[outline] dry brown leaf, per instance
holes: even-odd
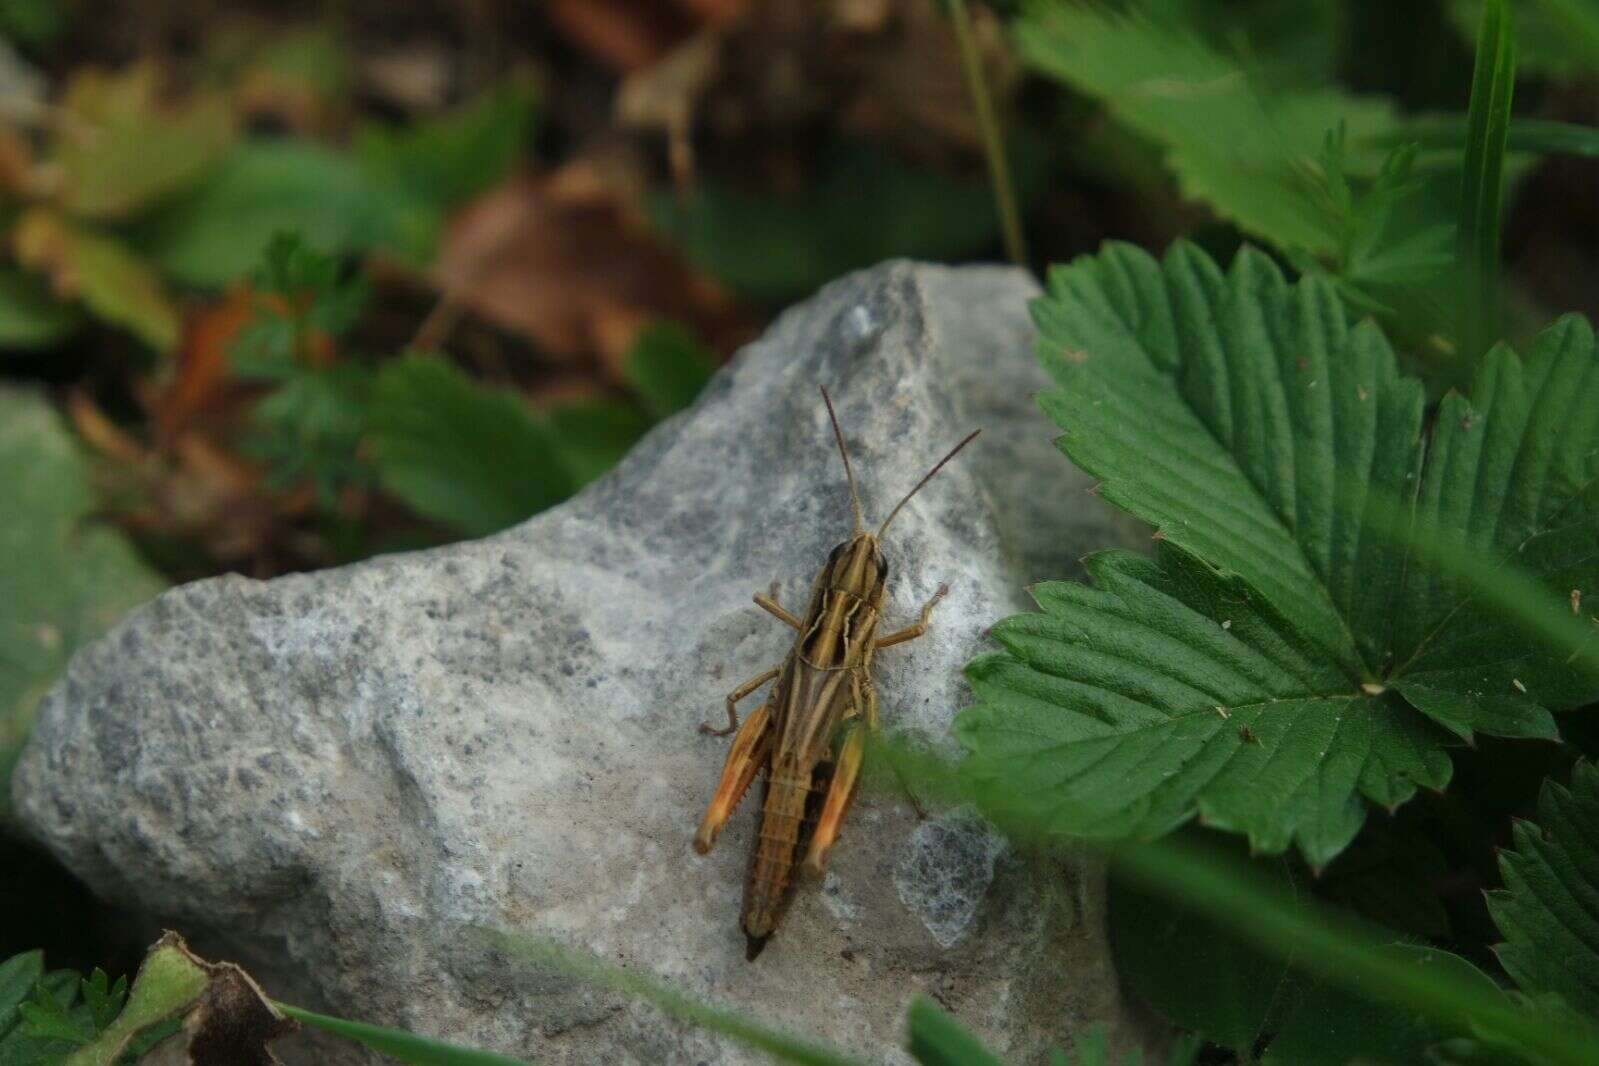
[[[841,129],[892,144],[903,153],[923,157],[981,152],[981,136],[969,103],[954,31],[934,0],[833,0],[814,4],[757,3],[728,18],[709,23],[648,66],[632,70],[617,93],[615,109],[619,126],[666,136],[680,178],[696,132],[723,143],[755,136],[793,144],[807,131]],[[986,7],[973,9],[974,32],[989,85],[1001,107],[1006,105],[1017,82],[1017,68],[1005,44],[1002,24]]]
[[[749,337],[754,328],[722,287],[698,272],[656,237],[623,205],[594,168],[579,160],[543,177],[518,173],[465,208],[454,218],[442,241],[433,276],[450,301],[533,341],[544,355],[561,361],[597,354],[607,366],[618,367],[639,329],[652,320],[680,321],[717,350],[727,351]]]

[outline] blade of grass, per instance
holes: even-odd
[[[1507,0],[1487,0],[1479,33],[1468,116],[1459,231],[1460,257],[1466,276],[1461,334],[1467,356],[1475,361],[1497,337],[1499,316],[1498,263],[1503,192],[1503,166],[1514,87],[1515,59],[1514,29]]]
[[[528,1066],[527,1061],[488,1051],[462,1047],[400,1030],[319,1014],[277,1001],[277,1009],[303,1023],[355,1041],[400,1061],[418,1066]]]
[[[534,964],[570,974],[597,985],[645,1001],[669,1017],[719,1033],[787,1061],[809,1066],[864,1066],[863,1062],[833,1047],[762,1024],[739,1013],[705,1004],[649,975],[613,965],[548,941],[484,929],[480,931],[500,950]]]
[[[993,109],[965,0],[946,0],[962,61],[963,71],[980,131],[1008,257],[1016,266],[1027,267],[1027,252],[1019,212],[999,124]]]

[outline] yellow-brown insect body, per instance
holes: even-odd
[[[959,442],[898,504],[875,534],[866,531],[858,492],[841,430],[826,390],[822,390],[849,481],[855,532],[833,550],[815,582],[805,615],[794,616],[777,601],[777,585],[754,601],[796,631],[796,640],[781,665],[761,673],[727,695],[728,728],[701,730],[723,736],[736,732],[717,789],[693,842],[696,852],[707,854],[758,773],[766,770],[766,785],[756,843],[745,888],[741,919],[750,960],[758,954],[789,906],[798,872],[820,875],[852,802],[863,758],[866,729],[878,729],[877,700],[870,673],[875,651],[916,638],[926,631],[931,611],[948,589],[941,586],[914,624],[880,637],[876,633],[887,592],[888,566],[879,541],[904,506],[976,433]],[[767,699],[739,725],[736,709],[738,702],[775,679]]]
[[[835,548],[815,584],[806,618],[808,626],[787,657],[769,700],[775,737],[755,850],[745,890],[741,919],[752,959],[775,928],[792,895],[795,878],[831,780],[844,719],[859,716],[863,685],[869,685],[870,654],[886,589],[887,568],[875,536],[862,532]]]

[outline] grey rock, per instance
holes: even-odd
[[[670,981],[691,995],[842,1045],[877,1061],[901,1061],[905,1007],[915,994],[931,995],[1020,1062],[1089,1022],[1124,1023],[1103,930],[1103,879],[1089,867],[1025,864],[962,811],[920,823],[893,786],[865,789],[821,885],[806,884],[764,956],[746,963],[737,918],[754,814],[747,802],[709,858],[688,847],[728,744],[695,729],[721,716],[724,693],[781,658],[791,634],[750,602],[775,577],[791,607],[850,523],[845,483],[816,386],[828,384],[851,444],[869,516],[880,517],[942,451],[975,425],[985,434],[905,510],[886,542],[892,569],[888,623],[911,619],[942,581],[951,586],[927,636],[878,656],[885,723],[948,749],[951,718],[969,698],[959,667],[981,649],[986,625],[1023,607],[1028,581],[1074,573],[1078,555],[1138,536],[1085,492],[1088,482],[1057,453],[1032,397],[1040,386],[1025,307],[1036,288],[1017,270],[889,264],[842,279],[784,315],[718,375],[694,409],[656,429],[617,470],[565,505],[489,539],[263,583],[229,576],[172,589],[80,653],[49,698],[13,781],[24,826],[99,892],[185,930],[198,944],[252,966],[272,994],[292,1002],[555,1063],[736,1063],[763,1057],[606,990],[484,950],[479,928],[550,939]],[[362,1052],[331,1044],[285,1050],[300,1061],[366,1062]]]

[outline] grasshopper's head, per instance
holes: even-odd
[[[851,539],[835,549],[829,565],[837,564],[847,553],[853,564],[857,561],[860,568],[875,564],[877,581],[886,580],[887,568],[879,544],[889,526],[909,500],[937,474],[947,463],[979,434],[980,430],[973,431],[933,466],[931,470],[901,499],[875,534],[866,531],[860,497],[842,432],[829,396],[824,386],[821,390],[844,464],[850,490],[854,522],[854,533]]]
[[[852,537],[835,547],[829,558],[828,567],[831,577],[831,587],[855,590],[864,598],[870,598],[870,594],[882,588],[888,578],[888,564],[881,548],[878,536],[871,532],[857,531]]]

